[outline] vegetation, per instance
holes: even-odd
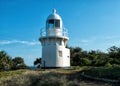
[[[88,52],[89,51],[83,51],[81,48],[77,47],[76,48],[70,47],[71,53],[70,51],[71,57],[71,65],[74,66],[107,66],[116,65],[120,65],[120,48],[115,46],[113,46],[109,48],[107,53],[99,51],[100,50],[94,51],[96,50],[92,50]]]
[[[12,59],[8,54],[7,56],[7,53],[5,51],[0,51],[0,70],[6,70],[12,67],[12,62],[13,64]]]
[[[120,65],[120,48],[115,46],[113,46],[107,49],[108,52],[107,53],[105,52],[99,51],[101,50],[95,50],[97,51],[93,50],[89,51],[82,50],[82,48],[78,47],[70,47],[66,46],[69,48],[70,48],[70,54],[71,58],[70,61],[71,59],[70,63],[71,61],[71,66],[98,66],[96,67],[103,66],[109,66],[109,67],[113,65]],[[35,62],[34,60],[34,65],[36,65],[39,69],[41,65],[41,58],[36,58]]]
[[[34,65],[38,67],[36,68],[41,68],[41,58],[36,58],[35,62],[34,60]]]
[[[16,70],[12,71],[4,71],[0,72],[0,80],[2,78],[13,77],[19,75],[20,75],[26,71],[27,70]]]
[[[114,80],[119,80],[120,78],[120,66],[118,67],[119,66],[114,66],[112,67],[93,67],[86,70],[83,70],[84,74],[89,75],[93,77],[97,77],[102,78]]]
[[[4,51],[0,51],[0,71],[7,70],[11,70],[15,69],[13,70],[18,69],[22,69],[27,68],[26,63],[25,65],[24,61],[22,57],[16,57],[12,59],[12,57],[11,57]]]
[[[106,79],[117,80],[119,81],[120,79],[120,48],[115,46],[113,46],[107,49],[108,52],[103,52],[99,50],[95,51],[96,50],[87,51],[83,50],[79,47],[69,47],[71,52],[70,51],[71,57],[71,66],[73,66],[69,69],[61,69],[47,70],[45,71],[41,70],[37,71],[31,70],[26,70],[27,66],[25,65],[24,60],[22,57],[17,57],[13,58],[8,55],[5,51],[0,51],[0,86],[97,86],[104,86],[104,82],[103,84],[94,83],[90,81],[90,82],[83,80],[82,81],[82,77],[79,75],[82,73],[86,74],[84,75],[89,75],[93,77],[106,78]],[[38,67],[39,69],[41,66],[41,58],[36,58],[35,62],[34,60],[34,65]],[[3,70],[13,70],[15,71],[4,71],[3,73]],[[107,83],[107,86],[113,86],[111,85]],[[88,83],[93,83],[89,85]],[[24,69],[23,71],[20,69]],[[19,69],[19,70],[15,70],[17,69]]]
[[[42,71],[26,70],[19,70],[13,71],[14,75],[14,77],[11,71],[7,72],[8,78],[7,76],[5,79],[3,75],[0,79],[0,86],[97,86],[95,85],[99,86],[103,86],[107,85],[108,86],[113,86],[107,83],[99,83],[86,81],[82,81],[79,77],[78,79],[79,74],[78,71],[72,70],[67,70],[67,71],[64,69],[59,70],[61,69],[56,70],[58,69],[54,70],[55,71],[51,70]],[[6,71],[5,73],[3,72],[1,72],[4,73],[5,75]],[[12,76],[9,75],[12,74]]]
[[[13,61],[13,69],[26,69],[27,67],[25,63],[24,62],[23,58],[19,57],[15,57],[12,61]]]
[[[113,46],[107,49],[108,52],[107,53],[99,51],[100,50],[94,51],[96,50],[92,50],[88,52],[89,51],[83,51],[81,48],[77,47],[76,48],[70,47],[71,53],[71,65],[74,66],[80,67],[84,66],[88,66],[87,67],[86,69],[83,69],[84,74],[89,75],[95,77],[104,78],[114,80],[112,79],[116,80],[120,80],[120,47]]]

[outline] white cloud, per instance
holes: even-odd
[[[96,37],[92,37],[88,39],[84,39],[80,40],[81,43],[85,45],[87,45],[94,42],[96,39]]]
[[[120,36],[105,36],[107,37],[102,37],[109,40],[113,39],[117,39],[120,38]]]
[[[86,39],[82,39],[81,41],[80,39],[80,46],[81,44],[84,45],[90,45],[88,44],[92,41]]]
[[[83,43],[88,43],[90,41],[88,40],[84,40],[86,39],[80,41]]]
[[[37,41],[29,41],[17,40],[0,40],[0,45],[5,45],[18,43],[22,44],[31,45],[37,45],[41,43]]]

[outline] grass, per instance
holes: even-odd
[[[105,86],[105,83],[99,83],[88,81],[81,80],[80,76],[79,75],[80,71],[84,70],[82,69],[88,69],[85,67],[81,67],[73,68],[73,67],[70,69],[51,69],[43,71],[44,70],[38,70],[40,71],[34,70],[20,70],[12,71],[0,72],[0,86]],[[112,86],[108,84],[107,84],[107,86]]]
[[[9,76],[13,76],[20,75],[26,71],[24,70],[16,70],[14,71],[6,71],[0,72],[0,79],[3,78],[5,78]]]
[[[110,79],[114,80],[112,79],[117,80],[119,80],[120,78],[120,67],[93,67],[95,68],[91,68],[87,70],[84,70],[84,74],[86,74],[94,77],[98,77],[103,78]]]

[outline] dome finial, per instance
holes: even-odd
[[[53,14],[55,14],[56,13],[56,9],[54,8],[53,10]]]

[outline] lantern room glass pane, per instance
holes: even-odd
[[[48,20],[47,25],[48,28],[60,28],[60,20],[50,19],[52,20]]]
[[[60,20],[55,20],[55,27],[59,28],[60,26]]]
[[[49,20],[48,23],[48,28],[54,28],[54,20]]]

